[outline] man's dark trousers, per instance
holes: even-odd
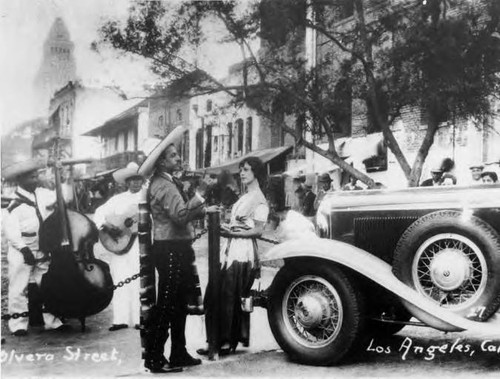
[[[169,335],[168,330],[170,328],[172,340],[171,357],[179,357],[186,353],[185,325],[186,321],[188,298],[193,295],[194,285],[192,267],[195,257],[190,240],[167,240],[165,241],[154,241],[152,252],[153,260],[159,276],[158,287],[158,299],[152,316],[147,325],[148,341],[146,351],[147,355],[146,360],[157,361],[163,361],[164,347]]]

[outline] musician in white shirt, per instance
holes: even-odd
[[[28,312],[28,299],[27,295],[29,282],[40,286],[42,277],[48,270],[50,258],[39,249],[39,234],[40,226],[53,210],[56,199],[53,191],[39,187],[39,171],[44,165],[40,160],[32,159],[8,166],[3,171],[3,176],[6,180],[13,181],[18,185],[12,201],[9,205],[2,224],[9,244],[8,256],[9,282],[8,307],[11,314]],[[27,334],[29,317],[20,317],[9,319],[9,328],[14,336],[23,336]],[[43,317],[44,325],[46,330],[58,329],[62,331],[63,324],[59,319],[50,313],[44,312]]]
[[[122,231],[128,228],[132,231],[133,243],[128,251],[120,254],[111,253],[110,268],[114,284],[139,273],[139,245],[137,235],[137,218],[139,202],[144,195],[143,190],[144,178],[137,173],[138,165],[132,162],[125,167],[114,172],[113,177],[117,183],[126,185],[128,190],[112,197],[104,204],[95,211],[94,220],[99,230],[103,231],[112,237],[121,235]],[[138,328],[140,316],[139,280],[137,279],[117,288],[114,292],[112,303],[113,317],[112,325],[108,330],[115,331],[133,325]]]

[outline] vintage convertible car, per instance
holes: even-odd
[[[398,190],[374,190],[330,193],[322,202],[316,218],[317,234],[307,232],[307,226],[300,226],[288,233],[292,237],[268,251],[266,260],[283,259],[285,263],[276,275],[268,291],[267,305],[269,321],[274,337],[285,352],[294,360],[305,364],[328,365],[338,363],[358,348],[366,336],[397,333],[414,317],[420,323],[445,331],[477,330],[483,332],[490,330],[497,332],[500,327],[497,313],[500,303],[500,185],[483,185],[472,187],[433,187]]]

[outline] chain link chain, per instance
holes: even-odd
[[[114,285],[111,289],[115,290],[122,287],[127,284],[128,284],[137,279],[141,276],[139,272],[130,277],[123,280]],[[15,319],[23,317],[29,317],[29,312],[25,311],[27,312],[8,314],[2,315],[1,319],[6,320]],[[208,232],[208,229],[202,229],[199,233],[198,232],[192,240],[193,242],[199,239]],[[258,237],[260,240],[274,244],[279,244],[279,241],[274,240],[263,237]]]
[[[136,273],[130,277],[125,279],[124,280],[119,282],[111,288],[114,290],[115,290],[122,287],[126,284],[128,284],[137,279],[141,276],[140,273]]]
[[[29,312],[25,311],[27,312],[9,314],[2,315],[1,319],[4,320],[16,319],[18,318],[27,317],[29,316]]]
[[[205,234],[208,232],[208,229],[202,229],[199,233],[195,234],[194,238],[192,239],[192,243],[193,242],[199,239]]]
[[[274,244],[279,244],[280,242],[281,241],[271,239],[264,237],[257,237],[257,239]]]

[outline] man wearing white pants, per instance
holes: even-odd
[[[110,236],[111,245],[105,246],[108,250],[115,247],[113,243],[113,236],[117,240],[130,232],[133,243],[122,251],[116,252],[111,251],[110,268],[114,284],[129,278],[139,272],[139,247],[137,235],[137,218],[139,201],[143,195],[142,190],[144,181],[142,176],[137,174],[138,165],[132,162],[126,167],[116,171],[113,176],[117,183],[126,185],[129,190],[114,196],[95,211],[94,220],[98,229]],[[139,280],[137,279],[118,287],[114,292],[112,301],[113,321],[109,330],[114,331],[126,328],[130,325],[139,326],[140,310]]]
[[[15,181],[18,185],[13,200],[9,205],[3,222],[5,235],[9,243],[8,257],[9,281],[8,310],[10,314],[28,312],[28,283],[36,283],[39,287],[43,274],[48,271],[49,259],[43,252],[39,251],[39,231],[41,223],[48,217],[55,202],[55,196],[52,191],[38,187],[39,183],[38,172],[43,166],[42,162],[34,159],[14,164],[4,169],[3,176],[6,180]],[[29,317],[20,317],[9,319],[9,330],[16,336],[23,336],[27,334]],[[61,321],[50,313],[43,313],[43,317],[45,329],[59,329],[63,325]]]

